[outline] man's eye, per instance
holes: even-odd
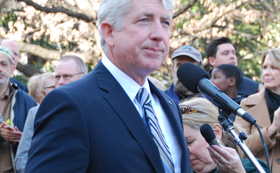
[[[148,22],[150,20],[148,18],[144,18],[139,21],[145,22]]]
[[[163,23],[169,26],[170,26],[170,22],[168,21],[163,21]]]
[[[72,77],[72,75],[64,75],[64,78],[68,79]]]

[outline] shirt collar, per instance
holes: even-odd
[[[4,99],[4,98],[9,96],[10,86],[10,84],[9,84],[4,94],[4,96],[3,94],[0,98],[0,100]]]
[[[130,99],[133,101],[137,94],[140,88],[143,87],[147,89],[150,95],[150,87],[147,78],[145,80],[144,84],[141,86],[130,77],[118,68],[105,56],[101,60],[103,64],[109,71],[118,82],[124,90]]]

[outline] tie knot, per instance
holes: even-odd
[[[140,88],[136,96],[136,97],[139,102],[141,106],[141,108],[144,104],[148,104],[150,103],[150,99],[148,91],[146,88]]]

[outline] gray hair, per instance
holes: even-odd
[[[128,14],[131,10],[132,6],[131,0],[102,0],[100,6],[98,13],[98,28],[100,36],[100,41],[103,51],[107,44],[105,41],[101,30],[101,26],[102,22],[107,21],[115,30],[119,31],[122,29],[123,21],[124,16]],[[165,9],[168,10],[173,11],[174,7],[174,3],[173,0],[161,0]]]

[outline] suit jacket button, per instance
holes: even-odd
[[[276,158],[278,159],[276,160],[279,165],[280,163],[280,158]]]
[[[172,102],[170,101],[167,102],[171,105],[172,105]]]

